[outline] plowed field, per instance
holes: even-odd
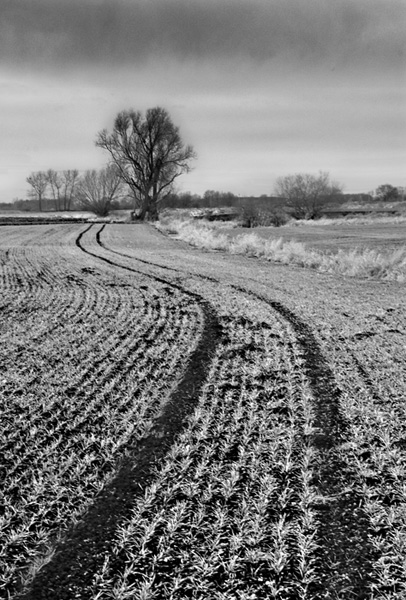
[[[204,599],[238,600],[274,598],[284,600],[361,599],[386,600],[406,597],[406,307],[403,284],[352,280],[220,253],[205,253],[166,237],[147,225],[56,224],[1,227],[0,237],[0,474],[1,480],[0,597],[23,600]]]

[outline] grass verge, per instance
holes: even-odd
[[[323,272],[334,273],[352,277],[377,278],[402,282],[406,281],[406,245],[394,251],[383,252],[375,249],[362,249],[340,250],[336,253],[329,253],[307,248],[305,244],[295,241],[284,241],[283,237],[271,240],[264,239],[254,233],[242,234],[232,238],[226,234],[226,228],[200,222],[196,223],[185,220],[173,220],[163,219],[157,226],[160,230],[171,234],[175,234],[177,238],[197,247],[212,250],[226,251],[231,253],[260,258],[270,261],[310,268]]]

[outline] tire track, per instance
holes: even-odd
[[[100,423],[100,402],[119,403],[118,388],[124,382],[123,394],[131,389],[131,378],[127,376],[129,368],[136,372],[147,361],[150,373],[153,363],[148,357],[148,346],[166,329],[177,322],[183,330],[189,322],[181,319],[185,312],[184,302],[169,315],[166,303],[151,297],[142,286],[137,294],[144,302],[134,302],[133,286],[117,286],[107,278],[105,287],[97,278],[88,285],[76,285],[76,280],[66,289],[65,277],[67,264],[60,266],[58,261],[55,271],[61,276],[53,293],[56,299],[65,299],[65,292],[74,299],[70,290],[80,293],[87,312],[79,315],[81,321],[93,313],[102,318],[102,327],[96,327],[97,333],[89,355],[98,355],[100,346],[104,360],[88,361],[82,345],[89,351],[89,337],[93,337],[95,328],[81,330],[77,327],[78,317],[69,322],[67,343],[60,345],[51,366],[48,356],[58,344],[56,337],[44,340],[45,347],[40,345],[40,356],[33,353],[34,339],[30,339],[28,349],[19,334],[15,355],[25,371],[32,365],[35,369],[22,380],[14,379],[17,368],[10,371],[10,379],[3,388],[5,401],[0,412],[5,425],[4,435],[1,444],[0,479],[5,478],[3,490],[7,491],[6,481],[19,476],[19,484],[10,500],[10,510],[26,492],[34,487],[36,474],[48,461],[46,481],[50,480],[49,473],[57,471],[47,458],[51,445],[53,458],[61,453],[63,466],[67,451],[73,447],[76,464],[84,454],[76,452],[70,441],[73,432],[80,431],[82,440],[94,434],[106,439],[106,429]],[[162,401],[162,390],[167,373],[171,373],[171,386],[174,378],[168,366],[173,357],[168,353],[152,375],[161,374],[161,379],[151,394],[150,408],[144,419],[149,424],[157,413]],[[127,427],[128,432],[119,436],[120,455],[125,447],[127,434],[138,439],[147,428],[136,425],[137,414],[127,410],[127,416],[135,421],[135,428]],[[16,512],[9,525],[20,531],[19,525],[27,516],[23,510]],[[37,367],[42,354],[50,367],[44,381]],[[60,368],[66,362],[71,363],[72,379],[61,378]],[[33,253],[39,260],[32,263],[35,267],[47,258],[45,253]],[[59,478],[61,486],[72,487],[68,474],[66,482]],[[106,322],[106,313],[114,313],[114,322]],[[35,431],[35,451],[32,450],[31,431]],[[140,401],[138,395],[132,398],[137,408]],[[111,362],[118,373],[116,377],[112,371]],[[144,336],[141,346],[137,334]],[[106,385],[111,377],[115,385]],[[196,311],[189,311],[193,321]],[[120,423],[126,418],[121,416],[116,420]],[[90,470],[97,472],[92,462]],[[63,512],[63,507],[59,506],[57,512]],[[4,546],[3,557],[8,555]],[[36,397],[40,385],[41,395]],[[147,330],[145,324],[152,324]],[[196,322],[200,324],[200,316]]]
[[[311,589],[312,597],[318,600],[335,598],[346,589],[351,596],[359,600],[370,598],[370,576],[375,557],[367,535],[368,521],[362,507],[360,498],[345,492],[354,476],[340,454],[339,446],[348,440],[349,430],[348,423],[341,409],[341,391],[337,385],[335,378],[310,327],[294,313],[280,302],[271,300],[244,287],[233,285],[233,288],[265,303],[280,315],[291,326],[304,361],[304,372],[309,382],[313,395],[316,433],[311,436],[312,445],[316,448],[318,456],[315,484],[320,494],[320,500],[315,507],[319,522],[318,535],[318,579],[319,583]]]
[[[312,443],[317,451],[316,478],[314,482],[325,501],[315,505],[319,523],[318,585],[311,588],[311,597],[318,600],[335,598],[346,589],[351,597],[362,599],[368,597],[368,578],[372,568],[373,557],[366,538],[367,523],[358,499],[342,493],[352,475],[339,453],[339,446],[348,439],[349,431],[348,424],[341,410],[341,391],[337,385],[334,376],[310,327],[282,303],[269,299],[241,286],[228,284],[232,288],[264,303],[277,313],[293,332],[294,340],[304,360],[303,371],[310,385],[314,399],[316,433],[312,437]],[[91,225],[76,238],[76,245],[84,252],[111,265],[149,278],[186,294],[201,306],[205,319],[203,334],[193,355],[194,367],[190,364],[170,402],[175,415],[167,405],[149,434],[122,465],[113,482],[105,488],[82,522],[69,533],[68,540],[58,549],[54,559],[38,575],[30,592],[21,598],[25,600],[47,597],[46,589],[56,590],[55,597],[90,599],[89,584],[93,570],[101,565],[109,550],[107,539],[111,538],[118,520],[131,510],[132,496],[140,494],[151,481],[151,471],[162,458],[182,428],[184,418],[193,407],[189,396],[194,394],[196,401],[200,390],[191,389],[191,380],[200,369],[199,346],[206,372],[211,358],[205,351],[203,340],[205,335],[213,353],[220,338],[221,327],[212,306],[200,296],[168,280],[119,263],[84,248],[81,239],[91,229]],[[181,273],[186,271],[157,264],[110,249],[100,240],[104,225],[97,231],[96,241],[106,252],[158,268]],[[176,403],[177,393],[183,406],[183,414],[176,414],[178,407]],[[189,274],[195,277],[204,278],[221,285],[219,280],[194,273]],[[206,379],[202,373],[200,389]],[[168,421],[172,430],[167,435]],[[97,538],[105,540],[101,545]],[[110,516],[116,512],[120,517]],[[60,569],[59,561],[65,565]]]
[[[172,597],[181,598],[236,598],[235,591],[239,598],[300,598],[290,594],[290,568],[282,569],[285,574],[278,578],[278,591],[273,596],[267,582],[276,581],[271,559],[262,558],[275,547],[275,524],[280,507],[279,498],[289,492],[289,509],[282,509],[290,525],[289,541],[283,552],[295,551],[296,524],[300,527],[301,511],[291,492],[300,486],[293,469],[283,472],[283,462],[288,456],[296,459],[302,451],[289,443],[290,422],[300,413],[300,397],[297,404],[290,395],[296,410],[292,415],[287,404],[280,412],[277,399],[273,402],[263,386],[270,369],[269,354],[272,346],[278,358],[282,339],[271,326],[265,327],[246,318],[220,317],[226,331],[199,404],[199,416],[194,417],[177,455],[171,453],[171,466],[166,463],[155,481],[154,490],[149,490],[149,511],[138,506],[127,529],[133,533],[121,537],[109,562],[108,569],[94,587],[94,598],[99,591],[103,599],[109,598],[113,585],[120,589],[126,579],[134,584],[133,598],[141,597],[142,579],[153,580],[152,595],[157,598],[169,598],[178,581],[183,581]],[[248,559],[242,546],[235,559],[231,578],[225,565],[230,556],[228,541],[235,534],[245,540],[254,534],[255,529],[259,534],[255,542],[252,537],[249,543],[259,554]],[[219,547],[224,548],[218,569],[214,568],[211,574],[199,571],[196,549],[201,560],[211,561]],[[176,506],[185,508],[184,515],[193,515],[192,523],[188,518],[171,531],[167,525]],[[143,531],[148,531],[146,543],[139,541]],[[260,516],[256,510],[259,503],[264,509]],[[286,588],[282,576],[287,580]]]
[[[85,323],[89,314],[93,314],[96,306],[101,317],[108,307],[111,313],[115,308],[115,328],[117,328],[117,317],[120,316],[123,322],[124,309],[119,305],[128,305],[128,300],[131,300],[131,294],[126,292],[128,297],[123,304],[122,298],[123,290],[119,294],[108,286],[102,288],[101,284],[91,279],[89,284],[88,277],[82,280],[84,285],[76,285],[76,279],[67,281],[65,265],[52,271],[47,265],[46,254],[39,254],[39,261],[29,261],[28,257],[24,255],[25,264],[30,267],[31,277],[36,283],[35,288],[36,295],[32,292],[27,300],[25,295],[22,301],[10,303],[10,310],[19,317],[18,321],[9,318],[2,327],[1,335],[4,341],[4,355],[8,362],[12,359],[21,363],[26,362],[26,366],[32,365],[35,372],[38,356],[34,359],[36,347],[40,341],[51,347],[51,334],[68,324],[68,335],[75,331],[74,324]],[[61,365],[66,360],[81,363],[80,346],[73,350],[75,339],[72,337],[72,347],[64,347],[59,349],[57,359]],[[37,272],[40,264],[43,270],[53,273],[51,294],[49,286],[44,290],[38,289],[38,284],[43,287],[41,278],[32,277],[32,272]],[[45,306],[52,315],[51,319],[42,319]],[[6,385],[7,389],[2,388],[3,394],[10,396],[13,392],[10,385]],[[82,328],[81,337],[89,335],[94,334]],[[148,310],[145,302],[139,318],[142,323],[142,314]],[[39,382],[37,377],[37,381],[26,381],[21,384],[25,386]],[[58,293],[60,285],[67,287],[64,293]],[[52,357],[51,371],[55,369],[55,362]],[[103,342],[97,333],[97,343]],[[20,314],[24,314],[24,321],[20,321]],[[144,292],[140,290],[140,297],[146,296]],[[16,335],[16,327],[21,328]],[[123,327],[121,322],[118,328]],[[58,277],[54,276],[56,271]],[[109,324],[110,329],[114,328]]]
[[[135,496],[140,495],[153,480],[154,467],[161,461],[183,428],[187,417],[197,404],[200,392],[207,376],[211,360],[221,339],[221,327],[216,313],[211,304],[198,294],[187,290],[180,285],[111,260],[88,250],[82,245],[82,238],[91,229],[91,225],[76,237],[75,245],[85,253],[112,266],[143,276],[177,290],[188,297],[198,305],[203,315],[203,328],[195,349],[190,355],[186,368],[180,381],[161,411],[148,435],[144,437],[122,462],[113,480],[108,483],[87,511],[82,520],[68,531],[64,539],[57,547],[53,558],[37,574],[29,590],[18,597],[27,600],[34,600],[49,597],[48,591],[52,590],[53,598],[72,598],[79,597],[83,600],[91,597],[92,576],[96,569],[102,567],[106,555],[109,551],[117,524],[130,512]]]
[[[174,268],[155,263],[148,261],[119,252],[108,247],[101,241],[101,232],[105,229],[106,223],[96,232],[96,240],[99,246],[110,252],[119,256],[136,260],[141,263],[146,264],[151,266],[155,266],[165,270],[177,272],[182,272],[178,269]]]
[[[128,259],[135,260],[141,263],[149,266],[153,266],[168,271],[185,274],[202,279],[216,283],[220,283],[217,279],[209,276],[191,272],[183,269],[179,269],[171,267],[150,261],[145,260],[134,256],[123,253],[108,247],[101,239],[101,234],[107,224],[104,224],[99,230],[96,234],[96,240],[99,246],[109,252]]]
[[[341,391],[336,383],[334,375],[310,327],[294,313],[281,303],[267,298],[238,285],[230,285],[234,289],[257,299],[271,307],[292,328],[296,343],[304,360],[303,370],[313,394],[315,418],[314,422],[315,432],[312,436],[311,442],[317,451],[318,458],[315,481],[321,500],[315,507],[318,516],[319,526],[318,544],[319,550],[318,585],[311,590],[315,599],[333,598],[345,589],[351,589],[351,593],[359,600],[369,597],[370,574],[375,557],[367,536],[368,521],[359,498],[345,492],[356,478],[350,467],[340,454],[340,445],[348,441],[349,426],[341,407]],[[137,261],[173,271],[184,272],[136,258]],[[100,239],[103,226],[97,234],[97,242],[105,249],[112,252]],[[219,280],[202,276],[198,276],[220,284]],[[365,379],[365,373],[356,364],[361,376]],[[129,259],[134,257],[122,254]],[[192,276],[197,274],[186,272]]]

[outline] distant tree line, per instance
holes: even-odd
[[[110,165],[100,170],[88,170],[80,174],[78,170],[57,171],[53,170],[32,172],[25,180],[30,184],[29,200],[15,200],[12,205],[20,210],[59,211],[67,211],[80,209],[89,210],[100,216],[107,216],[112,209],[127,208],[132,208],[132,203],[118,170],[114,165]]]
[[[58,171],[52,169],[31,173],[27,180],[30,186],[30,199],[21,209],[27,209],[34,202],[37,210],[69,211],[74,208],[90,210],[101,216],[106,216],[111,210],[121,208],[132,208],[132,218],[155,220],[162,208],[208,208],[233,207],[241,212],[248,223],[265,224],[269,221],[280,224],[289,217],[300,219],[315,219],[321,216],[327,205],[347,201],[342,185],[331,180],[329,173],[320,171],[317,175],[309,173],[296,173],[277,178],[272,195],[258,198],[241,198],[230,192],[207,190],[202,196],[188,192],[176,192],[175,181],[181,175],[190,171],[192,162],[196,157],[193,147],[183,143],[179,130],[173,123],[167,111],[159,106],[148,110],[144,114],[131,110],[120,112],[115,119],[112,131],[103,130],[98,133],[95,144],[107,152],[109,162],[105,168],[98,170],[88,170],[81,174],[77,169]],[[400,199],[405,191],[385,183],[378,187],[370,198],[385,201]]]
[[[318,218],[328,206],[352,202],[363,203],[406,199],[406,188],[395,188],[386,184],[369,193],[343,193],[338,185],[326,189],[324,194],[293,194],[291,188],[287,189],[284,196],[277,182],[275,189],[282,195],[240,196],[229,191],[207,190],[202,195],[186,191],[182,192],[170,191],[162,200],[159,208],[202,209],[234,208],[250,226],[265,225],[279,225],[285,223],[288,217],[299,218]],[[66,184],[40,187],[38,191],[33,187],[28,200],[14,199],[13,203],[0,203],[0,208],[29,211],[88,210],[105,217],[112,210],[134,210],[134,197],[111,165],[104,169],[87,171],[70,179],[73,184],[69,188]],[[38,172],[31,174],[27,181],[35,183],[45,181],[47,173]],[[285,189],[297,177],[300,182],[306,180],[305,173],[299,176],[289,176],[284,182]],[[64,179],[64,172],[51,171],[54,183]]]

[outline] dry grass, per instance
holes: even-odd
[[[336,252],[325,252],[311,248],[302,242],[293,239],[285,241],[283,237],[268,239],[255,233],[231,235],[216,227],[205,223],[194,223],[187,220],[167,220],[159,225],[160,229],[172,234],[176,234],[178,238],[200,248],[230,252],[277,262],[310,268],[325,272],[336,273],[352,277],[371,277],[402,282],[406,280],[406,244],[394,249],[384,250],[373,248],[358,248],[340,249]]]
[[[383,216],[379,215],[373,216],[374,215],[362,216],[352,216],[337,218],[329,218],[325,217],[314,220],[291,220],[288,225],[289,226],[300,227],[304,225],[307,226],[320,227],[330,226],[334,227],[359,225],[384,224],[397,224],[406,223],[406,214],[395,216]]]

